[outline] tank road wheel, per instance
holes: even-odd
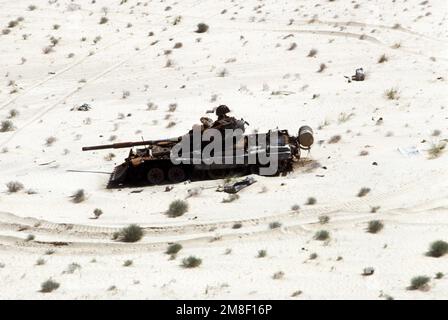
[[[156,185],[160,184],[164,181],[165,177],[165,175],[162,169],[155,167],[157,168],[151,168],[147,173],[147,181],[152,184]]]
[[[184,169],[182,167],[178,166],[172,166],[168,171],[168,178],[170,182],[174,183],[178,183],[184,181],[186,178],[186,173]]]

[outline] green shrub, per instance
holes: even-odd
[[[171,203],[166,213],[169,217],[177,217],[181,216],[185,213],[187,212],[189,207],[187,202],[183,200],[176,200],[172,202]]]
[[[315,233],[314,238],[315,240],[324,241],[329,239],[330,237],[330,235],[328,231],[324,230],[320,230]]]
[[[384,224],[379,220],[372,220],[368,222],[367,231],[367,232],[372,233],[376,233],[380,231],[384,228]]]
[[[201,266],[202,261],[201,259],[194,256],[190,256],[188,257],[183,259],[182,262],[182,266],[185,268],[194,268],[199,266],[200,264]]]
[[[136,242],[140,240],[143,236],[143,229],[139,226],[135,224],[132,224],[120,230],[116,239],[123,242]]]
[[[48,293],[53,291],[59,288],[60,284],[57,282],[50,279],[41,284],[41,292],[44,293]]]
[[[176,254],[182,249],[182,245],[177,243],[173,243],[175,244],[170,244],[167,248],[167,249],[165,253],[171,255]]]
[[[417,276],[413,278],[412,277],[410,286],[407,288],[410,290],[423,290],[427,288],[430,280],[430,278],[426,276]]]
[[[448,243],[442,240],[439,240],[432,243],[431,243],[430,247],[426,255],[432,257],[440,257],[448,253]]]
[[[207,24],[203,23],[199,23],[197,26],[197,30],[194,32],[199,33],[204,33],[208,31],[209,27]]]
[[[266,257],[267,255],[267,251],[263,249],[264,250],[259,250],[258,253],[257,257],[260,258]]]

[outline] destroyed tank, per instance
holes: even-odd
[[[216,148],[208,154],[204,154],[205,149],[210,149],[211,142],[206,143],[202,141],[194,146],[192,141],[185,138],[192,137],[192,130],[186,135],[169,139],[139,141],[135,142],[126,142],[103,145],[83,147],[83,151],[111,149],[131,148],[127,157],[122,164],[116,166],[110,177],[108,187],[114,187],[126,184],[133,184],[148,183],[152,185],[158,185],[166,183],[177,183],[190,179],[216,179],[237,174],[247,174],[251,173],[265,175],[273,175],[284,174],[292,170],[294,162],[300,158],[300,151],[310,149],[314,141],[312,128],[303,125],[299,130],[297,136],[290,135],[287,130],[271,130],[266,133],[242,134],[231,137],[230,147]],[[262,170],[268,168],[267,159],[276,161],[275,168],[267,173]],[[190,152],[178,154],[181,147],[190,146]],[[202,136],[212,129],[207,129],[201,132]],[[246,122],[242,122],[243,133]]]

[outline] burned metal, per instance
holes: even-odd
[[[234,154],[231,158],[231,162],[211,163],[203,159],[198,163],[190,160],[194,158],[195,153],[203,151],[208,145],[203,143],[200,146],[201,150],[194,150],[180,163],[173,162],[173,150],[191,131],[187,135],[169,139],[117,143],[106,145],[83,147],[83,151],[110,149],[131,148],[128,156],[123,163],[115,167],[109,181],[108,187],[116,187],[125,184],[133,184],[148,183],[152,185],[159,185],[167,182],[172,183],[178,183],[190,179],[201,179],[208,178],[215,179],[236,174],[263,174],[262,169],[267,165],[258,160],[265,156],[274,157],[278,162],[276,170],[273,174],[285,174],[293,169],[293,163],[299,159],[301,150],[309,150],[314,141],[312,128],[303,125],[299,130],[297,136],[290,135],[287,130],[278,130],[261,133],[242,135],[233,140],[233,148],[243,151],[238,155]],[[264,139],[268,142],[262,146],[250,146],[250,141]],[[249,161],[250,156],[256,160],[254,164]],[[237,120],[239,128],[243,120]],[[139,146],[143,148],[132,149]],[[272,136],[276,137],[274,142]],[[204,132],[212,129],[205,129]],[[248,123],[243,122],[243,126]]]

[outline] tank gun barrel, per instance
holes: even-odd
[[[170,144],[178,142],[178,139],[165,139],[163,140],[150,140],[134,142],[124,142],[105,145],[90,146],[84,147],[83,146],[82,151],[100,150],[105,149],[113,149],[128,148],[136,146],[156,145],[163,144]]]

